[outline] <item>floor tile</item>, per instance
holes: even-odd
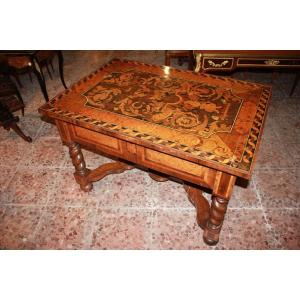
[[[181,250],[200,249],[210,249],[210,247],[205,244],[202,238],[203,232],[201,228],[197,225],[196,220],[196,213],[194,210],[166,209],[167,210],[158,209],[155,213],[153,224],[152,235],[152,245],[151,249]]]
[[[43,122],[38,115],[30,114],[26,114],[26,117],[20,117],[20,120],[18,124],[21,129],[24,133],[25,135],[29,136],[34,140],[36,136],[43,124]]]
[[[287,156],[287,160],[288,158],[295,167],[300,167],[300,143],[291,143],[286,145],[288,155]]]
[[[11,138],[10,139],[0,142],[0,154],[1,152],[0,166],[7,166],[12,167],[16,166],[21,162],[26,162],[28,159],[31,149],[31,145],[27,142],[24,141],[20,138],[17,139]]]
[[[4,214],[0,217],[0,249],[30,249],[33,247],[32,240],[34,232],[42,214],[41,208],[15,207],[6,207]]]
[[[54,207],[52,208],[48,207],[44,212],[36,231],[33,243],[35,249],[84,249],[86,246],[86,238],[89,234],[91,232],[94,218],[94,214],[93,210],[84,208],[72,208]]]
[[[219,243],[217,244],[216,249],[229,249],[243,250],[252,249],[273,249],[273,240],[272,242],[273,237],[268,230],[264,218],[262,210],[258,209],[229,209],[226,214],[226,215],[220,237]]]
[[[152,207],[156,202],[156,197],[157,182],[150,179],[150,178],[146,172],[135,169],[134,170],[126,171],[121,174],[115,174],[109,175],[108,189],[106,193],[105,192],[105,197],[101,197],[100,207],[140,207],[138,208],[145,207],[143,208]]]
[[[300,207],[300,201],[299,203],[300,193],[300,188],[299,184],[300,180],[299,174],[294,169],[288,170],[283,170],[275,169],[273,170],[260,170],[255,173],[255,178],[257,189],[259,193],[261,198],[262,204],[265,208],[291,208]]]
[[[253,180],[250,180],[250,181],[246,187],[235,185],[233,189],[233,193],[229,202],[228,208],[255,208],[260,207],[260,202],[257,196],[256,188]]]
[[[189,200],[186,192],[184,189],[183,184],[178,183],[173,181],[167,181],[165,182],[156,182],[157,188],[157,201],[156,206],[161,208],[165,207],[176,208],[184,207],[187,208],[195,208]]]
[[[86,192],[81,190],[79,185],[76,181],[73,174],[74,170],[70,169],[66,169],[61,171],[57,177],[57,181],[52,195],[48,202],[48,206],[63,206],[67,207],[70,206],[93,207],[97,207],[102,198],[107,194],[108,186],[107,182],[107,178],[105,178],[100,181],[93,184],[93,188],[91,192]]]
[[[149,245],[151,230],[151,211],[139,210],[105,210],[99,209],[96,219],[92,238],[91,249],[148,249]]]
[[[0,198],[2,203],[11,203],[20,205],[43,205],[47,203],[49,197],[53,191],[53,187],[54,181],[58,174],[57,170],[53,169],[49,170],[50,169],[41,170],[43,169],[23,169],[21,168],[15,173],[10,182],[6,188],[1,194]]]
[[[277,209],[275,210],[269,209],[266,210],[267,218],[269,222],[274,229],[279,235],[281,244],[283,249],[295,249],[300,250],[300,209]]]
[[[39,132],[39,137],[50,137],[59,138],[59,133],[56,125],[54,124],[43,121],[43,124]]]
[[[66,159],[65,154],[61,140],[56,138],[37,138],[31,146],[32,150],[27,160],[23,163],[20,163],[25,166],[38,167],[52,167],[54,168],[62,166]]]
[[[290,143],[300,143],[300,122],[299,115],[282,115],[280,119],[280,123],[277,130],[277,134],[278,136],[281,140],[283,144]]]
[[[258,154],[256,162],[256,168],[264,169],[269,168],[290,168],[294,167],[292,160],[288,159],[288,155],[287,150],[285,146],[282,142],[278,141],[271,141],[273,142],[263,140],[259,148]]]
[[[10,181],[13,175],[16,171],[16,169],[11,167],[2,166],[1,168],[0,177],[0,192],[3,192],[6,188]],[[1,200],[1,195],[0,198]]]

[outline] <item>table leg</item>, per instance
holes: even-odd
[[[66,90],[67,88],[67,87],[64,80],[63,69],[63,55],[61,50],[58,50],[57,53],[58,58],[59,70],[60,78],[62,83],[65,88]]]
[[[229,201],[218,197],[213,195],[212,197],[212,201],[210,210],[210,214],[205,228],[203,238],[206,244],[210,245],[214,245],[218,243],[219,239],[220,232],[222,227],[224,218],[227,210],[227,206]]]
[[[80,145],[74,142],[71,142],[68,144],[70,156],[72,160],[72,162],[75,168],[75,171],[74,176],[76,181],[80,186],[80,188],[84,191],[88,192],[88,191],[92,190],[92,183],[89,181],[88,176],[90,172],[90,170],[86,168],[86,166]]]
[[[195,207],[197,212],[197,222],[199,226],[203,229],[207,228],[206,227],[207,221],[209,217],[210,207],[208,202],[206,198],[202,195],[202,191],[199,189],[188,185],[184,185],[184,187],[188,195],[188,197],[192,203]]]
[[[236,178],[235,176],[224,173],[218,171],[216,175],[215,181],[212,193],[212,199],[210,207],[210,211],[206,226],[204,230],[203,238],[206,244],[210,245],[214,245],[218,243],[221,230],[229,201],[230,197],[231,197]]]

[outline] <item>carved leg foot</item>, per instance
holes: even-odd
[[[206,227],[207,221],[209,217],[209,211],[210,207],[208,202],[206,198],[202,195],[202,191],[200,189],[192,187],[193,186],[184,185],[184,187],[187,193],[190,200],[195,207],[197,211],[197,222],[199,226],[203,229],[207,228]]]
[[[205,230],[204,228],[204,233],[203,238],[206,244],[211,245],[215,245],[219,242],[219,237],[223,222],[226,213],[228,202],[228,200],[223,199],[213,195],[212,197],[212,201],[210,210],[210,214],[207,223]]]
[[[72,162],[75,168],[75,171],[74,176],[76,181],[80,186],[80,188],[84,191],[88,192],[88,191],[92,190],[92,184],[89,180],[88,176],[90,172],[90,170],[86,168],[86,166],[80,145],[74,142],[68,144],[70,156],[72,160]]]

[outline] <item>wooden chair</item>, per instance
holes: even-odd
[[[44,51],[38,50],[24,50],[20,51],[14,50],[1,50],[0,55],[4,56],[10,73],[16,80],[21,87],[22,87],[19,77],[20,74],[28,73],[31,80],[31,72],[35,74],[39,83],[42,92],[46,101],[50,100],[49,99],[46,87],[45,77],[44,76],[43,69],[45,66],[52,80],[51,72],[50,74],[49,64],[54,72],[52,61],[55,55],[57,55],[58,61],[60,79],[64,87],[67,88],[64,80],[63,69],[63,55],[61,50],[48,50]]]
[[[193,70],[194,62],[193,50],[166,50],[165,53],[165,64],[166,66],[170,66],[171,64],[171,59],[178,59],[178,65],[179,63],[180,67],[185,59],[188,61],[188,68],[189,70]]]
[[[24,110],[25,106],[22,98],[17,88],[13,82],[8,75],[0,75],[0,126],[7,130],[13,130],[21,137],[27,142],[31,142],[32,140],[30,137],[26,136],[18,126],[17,123],[19,121],[19,117],[13,116],[13,112],[20,110],[22,111],[22,115],[24,116]]]
[[[12,81],[8,75],[1,75],[0,73],[0,101],[4,104],[9,108],[10,112],[14,112],[18,110],[22,110],[22,114],[24,117],[24,109],[25,107],[24,102],[16,86],[13,81]]]

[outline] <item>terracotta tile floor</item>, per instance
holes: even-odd
[[[195,211],[188,199],[182,186],[174,182],[159,183],[154,181],[144,172],[137,169],[118,175],[109,176],[94,185],[94,190],[89,193],[82,192],[73,178],[73,167],[68,156],[68,150],[61,144],[56,127],[41,121],[37,109],[45,102],[36,80],[32,84],[26,75],[20,77],[24,86],[21,90],[26,106],[25,117],[20,116],[20,127],[34,139],[32,144],[26,143],[14,133],[0,129],[0,249],[7,249],[300,249],[300,83],[296,89],[293,97],[288,97],[294,75],[286,73],[279,73],[273,82],[273,97],[265,129],[262,146],[253,177],[247,189],[236,185],[224,224],[219,244],[214,247],[208,247],[202,240],[202,231],[195,223]],[[65,81],[70,85],[114,57],[127,58],[157,64],[164,64],[164,51],[65,51]],[[271,83],[272,77],[271,72],[236,72],[233,77],[257,82]],[[46,75],[48,91],[51,98],[63,90],[56,66],[53,81]],[[111,159],[84,150],[88,167],[92,168]]]

